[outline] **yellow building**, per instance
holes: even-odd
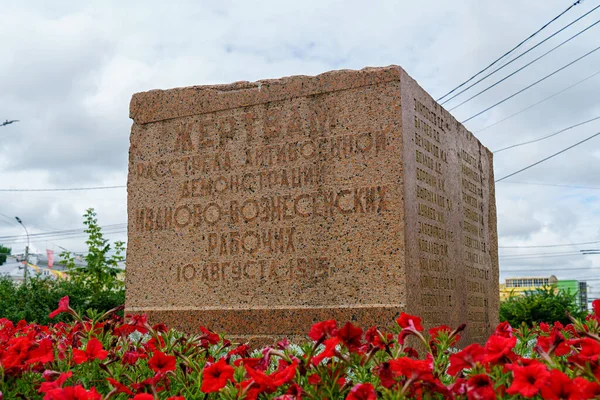
[[[526,292],[530,291],[534,291],[545,286],[557,285],[558,279],[553,274],[549,277],[531,277],[509,278],[505,279],[505,283],[500,285],[500,301],[506,300],[511,296],[522,295]]]

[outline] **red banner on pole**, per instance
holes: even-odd
[[[52,268],[54,260],[54,251],[52,250],[47,249],[48,267],[51,268]]]

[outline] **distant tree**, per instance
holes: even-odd
[[[2,265],[6,262],[7,258],[7,256],[11,254],[11,248],[0,245],[0,265]]]
[[[576,318],[585,318],[586,312],[581,310],[576,301],[577,293],[571,293],[568,291],[557,290],[556,286],[548,286],[535,291],[527,292],[522,296],[515,295],[500,304],[500,320],[509,322],[512,326],[517,327],[524,323],[529,326],[539,322],[553,323],[557,321],[566,324],[571,323],[566,314],[567,311]]]
[[[89,208],[84,215],[84,223],[86,227],[85,231],[89,236],[86,242],[88,246],[88,252],[85,258],[87,266],[81,266],[76,264],[74,255],[69,252],[64,252],[60,254],[69,271],[68,273],[71,280],[78,281],[86,285],[91,290],[91,294],[95,296],[104,291],[109,291],[122,290],[124,285],[122,280],[118,278],[118,274],[124,272],[118,267],[118,263],[124,260],[124,242],[118,241],[114,243],[114,253],[110,254],[111,250],[111,246],[108,239],[104,238],[97,221],[96,214],[93,208]]]

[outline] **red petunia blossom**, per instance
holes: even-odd
[[[600,398],[600,385],[595,382],[591,382],[582,377],[577,377],[573,379],[573,383],[579,388],[582,394],[585,399]]]
[[[406,357],[401,358],[388,361],[392,370],[392,371],[414,381],[421,380],[428,382],[433,382],[434,378],[432,373],[433,365],[432,360],[416,360]]]
[[[38,390],[39,393],[46,393],[50,391],[58,388],[62,388],[64,384],[72,375],[72,371],[67,371],[69,372],[60,373],[56,380],[52,381],[43,382]],[[52,372],[56,375],[57,373]]]
[[[325,349],[319,354],[312,357],[311,361],[314,366],[318,365],[323,359],[333,357],[335,354],[335,350],[336,346],[340,343],[341,339],[338,337],[334,337],[324,341]]]
[[[226,386],[227,382],[233,380],[234,368],[226,363],[224,359],[221,359],[217,362],[204,367],[203,374],[203,379],[201,389],[202,392],[207,393],[217,392],[221,389]]]
[[[112,378],[108,377],[107,376],[107,381],[115,388],[117,393],[124,393],[130,395],[134,395],[133,391],[132,391],[125,385]]]
[[[200,328],[201,332],[202,330],[203,335],[200,337],[203,347],[207,347],[209,345],[214,345],[220,342],[221,339],[218,334],[217,334],[202,326]]]
[[[597,299],[592,302],[592,308],[595,315],[600,317],[600,299]]]
[[[600,343],[593,339],[585,337],[585,338],[571,340],[568,342],[580,350],[572,356],[568,357],[568,361],[579,365],[584,366],[589,362],[594,363],[598,362],[600,355]]]
[[[93,386],[90,390],[86,390],[83,386],[77,384],[77,386],[61,388],[54,389],[46,393],[43,400],[100,400],[102,397],[96,390]]]
[[[458,353],[452,354],[449,356],[450,365],[448,369],[448,374],[454,376],[455,376],[459,373],[464,369],[470,369],[474,367],[477,362],[483,361],[485,351],[483,347],[476,343],[468,346]]]
[[[34,349],[29,351],[27,355],[27,363],[30,364],[45,363],[54,361],[54,351],[52,341],[47,338],[43,338],[38,343],[38,347]]]
[[[542,322],[538,324],[541,331],[545,333],[549,333],[550,331],[550,325],[548,323]]]
[[[148,326],[147,317],[144,313],[140,315],[127,315],[127,317],[131,319],[128,323],[124,324],[119,327],[114,329],[114,334],[126,336],[136,331],[140,332],[142,334],[148,333]]]
[[[493,364],[501,362],[505,358],[510,358],[514,354],[512,350],[516,344],[517,337],[506,338],[501,336],[493,335],[488,340],[485,345],[485,351],[484,362],[488,362]]]
[[[389,389],[397,383],[397,381],[394,377],[394,374],[388,361],[383,363],[376,367],[375,367],[373,371],[375,375],[379,377],[381,384],[384,388]]]
[[[563,356],[569,353],[571,350],[570,346],[563,336],[560,332],[552,332],[551,336],[539,336],[537,339],[537,345],[540,349],[549,354],[554,354],[558,356]]]
[[[227,353],[230,356],[234,355],[238,355],[242,357],[247,357],[249,354],[250,346],[246,343],[244,343],[234,348]]]
[[[78,349],[73,349],[73,361],[77,364],[81,364],[85,362],[94,360],[95,359],[103,360],[108,356],[108,351],[104,350],[100,341],[96,338],[92,338],[87,343],[85,351]]]
[[[133,400],[154,400],[155,398],[152,394],[146,393],[138,393],[140,394],[136,394],[132,399]]]
[[[539,362],[535,361],[526,366],[520,366],[514,365],[512,369],[514,377],[511,386],[507,389],[507,393],[514,395],[519,394],[528,398],[535,396],[545,386],[550,375],[545,365]]]
[[[65,312],[69,313],[73,312],[69,305],[69,298],[70,297],[66,296],[59,300],[58,308],[49,314],[49,318],[53,318],[57,316],[59,314]]]
[[[374,388],[371,383],[363,383],[353,386],[346,398],[346,400],[376,400],[377,396]]]
[[[493,335],[500,336],[505,338],[509,338],[513,337],[513,329],[507,321],[503,321],[505,322],[502,322],[497,326]]]
[[[169,371],[174,371],[176,368],[176,357],[168,355],[160,351],[155,351],[152,357],[148,361],[148,366],[156,372],[165,373]]]
[[[541,388],[541,395],[544,399],[555,400],[581,400],[585,399],[582,388],[571,380],[568,376],[559,370],[550,370],[550,378],[547,382],[547,385]]]
[[[309,336],[312,340],[317,341],[321,341],[328,338],[336,336],[338,332],[337,325],[335,320],[325,320],[327,321],[318,322],[312,326],[309,332]]]
[[[402,328],[413,328],[419,331],[423,331],[423,328],[421,324],[422,320],[420,317],[415,316],[402,312],[400,316],[396,321],[398,325]]]
[[[247,366],[244,366],[249,376],[258,386],[260,392],[271,393],[284,384],[291,381],[294,377],[299,362],[295,361],[285,368],[275,372],[270,375],[265,374],[264,372],[255,370]]]
[[[351,351],[355,351],[362,346],[362,336],[363,330],[360,328],[353,325],[348,321],[343,327],[339,329],[337,335],[348,348]]]
[[[138,352],[136,351],[126,351],[123,355],[121,362],[123,364],[134,365],[136,364],[138,359],[143,358],[147,358],[147,354]]]
[[[322,379],[316,372],[308,377],[308,383],[314,386],[316,386],[321,383]]]
[[[168,397],[167,400],[186,400],[184,396],[170,396],[172,397]]]
[[[472,375],[467,381],[466,386],[468,400],[495,400],[497,397],[495,392],[493,383],[489,376],[485,374]]]

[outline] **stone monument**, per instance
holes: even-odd
[[[499,303],[496,217],[492,153],[426,93],[400,66],[334,71],[313,77],[298,76],[272,80],[150,91],[133,95],[129,115],[134,121],[131,134],[128,187],[128,240],[126,286],[126,312],[146,313],[150,320],[195,333],[201,325],[237,337],[265,340],[283,336],[305,335],[314,322],[329,319],[369,326],[389,327],[402,310],[422,317],[427,325],[468,323],[464,342],[483,341],[497,324]]]

